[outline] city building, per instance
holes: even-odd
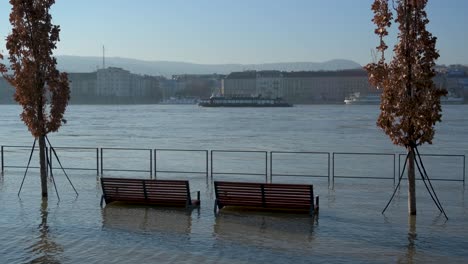
[[[321,71],[313,72],[309,71],[293,72],[267,71],[256,71],[234,72],[225,77],[222,83],[222,92],[226,95],[248,95],[270,97],[270,98],[283,97],[288,101],[294,103],[342,103],[345,97],[352,93],[358,92],[367,93],[373,93],[380,92],[369,84],[367,73],[363,70],[348,70],[344,71]]]

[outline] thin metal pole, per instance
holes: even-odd
[[[157,157],[156,159],[157,155],[157,151],[158,150],[154,149],[154,157],[153,155],[154,163],[154,179],[156,179],[157,175]]]
[[[437,195],[431,182],[423,164],[422,159],[417,147],[415,147],[416,153],[420,163],[422,170],[423,168],[424,175],[426,178],[431,188],[434,195],[435,201],[434,202],[438,203],[438,206],[441,211],[444,215],[447,220],[448,220],[448,218]],[[422,177],[422,174],[421,170],[419,170],[420,172],[420,173]],[[417,165],[417,160],[416,163]],[[419,166],[418,168],[419,169]],[[429,189],[428,190],[429,192]],[[432,198],[432,195],[431,196]]]
[[[99,148],[96,148],[96,171],[98,177],[99,175]]]
[[[53,152],[55,156],[55,157],[68,181],[72,187],[75,192],[77,196],[79,195],[77,191],[67,174],[64,168],[61,163],[59,158],[56,152],[53,148],[47,136],[45,136],[46,139]]]
[[[265,181],[267,184],[268,180],[268,153],[269,152],[265,151]]]
[[[466,164],[465,155],[463,155],[463,184],[465,187],[465,180],[466,168]]]
[[[399,177],[398,185],[396,186],[392,195],[389,201],[385,207],[382,212],[383,215],[390,204],[394,197],[396,193],[397,189],[399,189],[401,182],[401,180],[403,176],[407,163],[409,154],[409,151],[408,154],[407,154],[403,168],[403,171]]]
[[[149,152],[150,150],[150,161],[149,159],[150,165],[150,178],[152,178],[153,171],[152,164],[153,156],[152,158],[153,152],[150,148]]]
[[[211,170],[210,171],[211,175],[211,179],[213,179],[213,150],[209,151],[211,152],[210,159],[211,163],[210,161]]]
[[[52,160],[53,160],[52,155],[52,148],[50,145],[49,152],[49,156],[47,162],[49,162],[49,165],[51,177],[53,177],[53,170],[52,165],[53,167]],[[46,154],[47,152],[47,146],[46,148]],[[47,158],[47,155],[46,156]]]
[[[101,153],[100,157],[101,163],[100,170],[101,168],[101,176],[103,176],[104,165],[103,164],[103,152],[104,148],[101,148]]]
[[[46,164],[47,164],[46,168],[47,176],[50,169],[51,173],[51,177],[53,176],[52,169],[50,167],[52,166],[51,161],[51,159],[53,158],[49,157],[49,153],[52,151],[50,147],[49,151],[47,146],[46,148],[46,152],[45,150],[46,156],[45,154],[46,160]]]
[[[208,150],[205,150],[206,158],[206,179],[208,179],[209,175],[209,157]]]
[[[332,153],[332,186],[334,189],[335,180],[335,176],[334,178],[335,172],[335,153]]]
[[[398,175],[401,175],[401,154],[398,154]]]
[[[396,168],[395,170],[396,164],[396,154],[394,154],[393,157],[393,177],[394,175],[393,180],[395,186],[396,177],[395,172],[396,174]]]
[[[270,182],[273,182],[273,153],[274,152],[270,151]]]
[[[330,187],[330,176],[331,178],[330,170],[331,172],[330,164],[331,160],[330,162],[330,153],[326,154],[328,155],[328,187]]]
[[[19,190],[18,195],[19,196],[21,191],[27,174],[29,167],[32,157],[35,147],[37,139],[38,138],[35,138],[32,149],[31,150],[31,151],[27,167],[26,168],[22,182]]]
[[[4,172],[4,147],[2,144],[1,149],[1,171],[3,175]]]

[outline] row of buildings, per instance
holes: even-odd
[[[234,72],[226,76],[222,81],[221,93],[225,95],[259,95],[272,98],[281,97],[292,103],[342,103],[345,97],[351,93],[356,92],[363,92],[365,93],[377,91],[368,83],[367,73],[359,69],[357,70],[331,71],[321,71],[313,72],[309,71],[297,72],[265,71],[254,71]]]
[[[235,95],[248,95],[268,97],[272,98],[281,97],[292,103],[342,103],[345,98],[353,93],[372,94],[382,92],[369,84],[367,74],[363,69],[336,71],[307,71],[293,72],[271,71],[253,71],[233,72],[227,75],[211,74],[191,74],[173,75],[171,79],[166,77],[134,74],[121,68],[110,67],[89,73],[69,73],[71,93],[71,103],[157,103],[170,98],[207,98],[212,94]],[[438,73],[434,80],[438,86],[446,88],[452,96],[464,98],[468,98],[468,69],[461,67],[446,67],[437,69]],[[0,103],[11,103],[14,90],[6,81],[0,78]]]

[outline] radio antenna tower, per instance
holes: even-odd
[[[105,47],[103,44],[102,51],[102,56],[103,54],[102,59],[102,65],[104,70],[105,68]]]

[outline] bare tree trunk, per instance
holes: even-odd
[[[414,148],[412,147],[408,147],[409,154],[408,159],[408,206],[409,214],[412,215],[416,215],[416,196],[415,175],[415,161]]]
[[[47,198],[48,197],[47,178],[47,173],[46,154],[46,148],[45,137],[46,136],[43,135],[39,136],[39,147],[40,167],[41,187],[42,192],[42,196],[43,198]]]

